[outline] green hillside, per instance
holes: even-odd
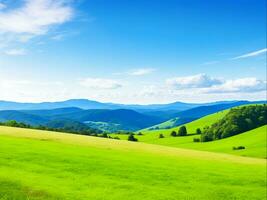
[[[213,200],[220,199],[260,199],[266,199],[266,181],[265,177],[266,171],[266,163],[265,159],[249,158],[224,154],[168,147],[157,145],[115,140],[93,137],[43,131],[8,127],[0,127],[0,199],[39,199],[73,199],[116,200],[120,199],[129,200],[141,199],[146,200],[162,200],[193,199]]]
[[[220,119],[224,117],[229,111],[229,109],[227,110],[221,111],[204,117],[186,124],[187,129],[189,134],[191,133],[195,133],[196,129],[198,128],[202,128],[206,126],[208,126],[216,122]],[[153,130],[150,131],[146,129],[141,130],[142,133],[149,134],[158,134],[160,133],[168,135],[171,131],[175,130],[176,132],[179,128],[180,127],[177,127],[169,129]]]
[[[188,136],[182,137],[168,137],[159,139],[158,137],[154,137],[154,138],[146,136],[138,136],[139,141],[141,141],[154,144],[158,144],[168,146],[184,148],[200,150],[219,152],[240,155],[245,156],[267,158],[266,152],[267,144],[266,145],[267,137],[266,139],[267,129],[267,125],[264,126],[260,127],[244,133],[234,136],[225,139],[202,143],[198,142],[193,142],[193,138],[199,138],[199,135]],[[246,149],[242,150],[234,150],[231,148],[244,145]]]

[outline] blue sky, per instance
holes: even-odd
[[[62,100],[72,98],[87,98],[105,102],[136,103],[146,104],[151,103],[163,103],[176,101],[199,102],[239,99],[257,100],[266,98],[266,1],[260,0],[159,0],[137,0],[133,1],[117,0],[52,0],[0,0],[0,99],[7,100],[30,102],[51,101]]]

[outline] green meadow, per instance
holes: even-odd
[[[130,142],[126,141],[44,131],[6,127],[0,127],[0,200],[19,199],[71,199],[116,200],[120,199],[127,200],[156,200],[201,199],[205,200],[228,199],[257,199],[261,200],[266,198],[266,159],[237,156],[223,153],[218,153],[169,147],[160,145]]]

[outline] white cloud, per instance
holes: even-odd
[[[252,52],[239,56],[232,58],[232,60],[244,58],[253,57],[263,54],[267,52],[267,48],[262,49],[257,51]]]
[[[9,49],[11,50],[7,50],[4,52],[6,55],[13,56],[20,56],[28,54],[26,53],[28,52],[24,49]]]
[[[0,31],[3,32],[20,33],[24,33],[36,35],[45,34],[49,29],[52,25],[61,24],[71,19],[73,12],[72,8],[66,4],[66,1],[62,0],[26,0],[23,6],[19,8],[0,13]]]
[[[211,77],[205,74],[198,74],[196,75],[183,77],[179,77],[171,78],[166,80],[167,85],[173,87],[171,88],[179,89],[196,88],[200,88],[211,87],[211,86],[220,84],[222,82],[221,79]]]
[[[243,78],[232,80],[226,80],[223,84],[219,85],[213,86],[209,88],[204,89],[203,92],[212,93],[239,93],[244,92],[242,93],[251,92],[249,93],[254,92],[265,91],[266,89],[266,81],[260,80],[254,77],[249,77],[251,78]]]
[[[201,94],[210,93],[252,93],[264,91],[266,90],[266,81],[262,80],[260,80],[254,77],[242,78],[237,79],[229,80],[218,78],[211,77],[205,74],[200,74],[191,76],[183,77],[179,77],[168,79],[166,80],[167,86],[171,86],[171,91],[172,89],[174,93],[178,91],[180,92],[191,93],[197,93]]]
[[[9,4],[0,6],[0,48],[4,49],[8,48],[12,46],[19,46],[18,43],[25,43],[34,38],[38,36],[43,36],[49,33],[49,32],[54,26],[62,24],[72,19],[74,15],[74,11],[70,4],[71,0],[23,0],[21,6],[16,8],[4,9]]]
[[[122,85],[119,81],[111,79],[94,78],[87,78],[79,81],[79,84],[82,86],[87,87],[93,89],[116,89],[122,87]]]
[[[129,71],[129,75],[136,76],[141,76],[145,75],[150,74],[156,70],[153,68],[141,68],[139,69],[134,70],[130,72]]]

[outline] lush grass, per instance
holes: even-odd
[[[264,159],[249,158],[237,156],[168,147],[157,145],[122,141],[100,138],[34,130],[5,127],[0,127],[0,199],[71,199],[116,200],[120,199],[127,200],[152,200],[203,199],[207,200],[226,199],[266,199],[266,163]]]
[[[159,137],[154,135],[146,135],[137,137],[141,141],[148,143],[157,144],[168,146],[184,148],[209,151],[227,153],[244,156],[257,157],[266,158],[267,138],[266,133],[267,135],[267,125],[260,127],[255,129],[235,136],[219,140],[204,143],[200,142],[193,142],[193,138],[200,138],[200,135],[195,135],[180,137],[172,137],[168,136],[164,138],[159,139]],[[231,148],[244,145],[246,149],[242,150],[234,150]]]

